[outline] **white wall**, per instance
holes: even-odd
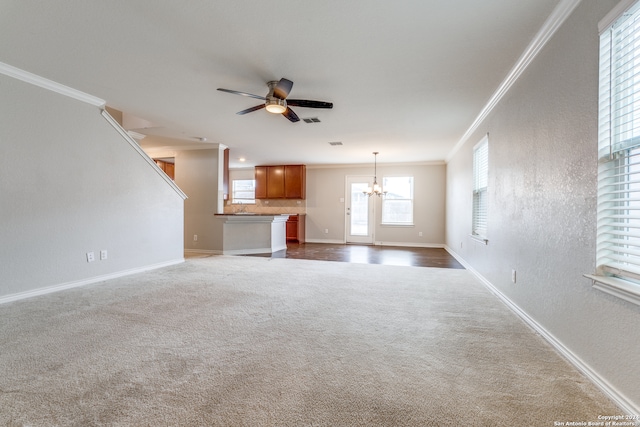
[[[390,165],[378,164],[377,171],[379,183],[383,176],[414,176],[414,227],[404,227],[384,226],[380,225],[381,211],[381,204],[377,196],[374,200],[376,212],[375,240],[378,244],[391,245],[424,246],[442,246],[445,238],[445,190],[446,168],[444,164],[415,165]],[[370,166],[343,166],[321,167],[307,166],[306,239],[312,242],[345,242],[345,203],[340,200],[346,198],[346,176],[372,176],[374,169]],[[423,233],[422,237],[417,236],[419,232]],[[323,233],[326,228],[329,233]]]
[[[593,289],[590,281],[581,275],[595,272],[597,139],[598,73],[598,22],[617,2],[603,0],[582,2],[526,71],[473,135],[447,164],[447,194],[446,243],[450,248],[545,332],[580,366],[604,386],[621,403],[638,412],[640,408],[640,365],[637,358],[640,353],[640,307]],[[472,148],[488,131],[489,135],[489,171],[488,246],[470,240],[472,201]],[[517,283],[511,283],[511,269],[517,270]]]
[[[58,286],[64,286],[116,274],[183,261],[183,198],[162,177],[102,116],[99,108],[0,74],[0,299]],[[97,260],[88,264],[85,254],[90,251],[96,252]],[[99,251],[108,250],[108,260],[99,260]]]
[[[222,245],[222,235],[215,232],[217,225],[214,219],[214,213],[222,213],[222,206],[220,189],[221,183],[219,178],[221,167],[220,161],[221,157],[217,146],[210,149],[177,151],[175,155],[175,183],[187,194],[188,198],[185,202],[184,215],[185,219],[184,228],[184,248],[188,250],[207,251],[214,251]],[[194,240],[194,235],[197,235],[197,240]]]

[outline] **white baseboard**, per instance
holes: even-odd
[[[605,379],[603,378],[578,356],[565,346],[553,335],[521,309],[512,301],[470,265],[458,254],[445,244],[444,248],[448,252],[469,271],[473,274],[495,295],[510,309],[524,321],[529,326],[538,333],[557,350],[560,354],[580,371],[618,406],[622,410],[631,415],[635,415],[640,414],[640,407],[633,402],[620,392]]]
[[[343,244],[347,243],[343,240],[329,239],[310,239],[306,238],[305,243],[316,243],[335,244]]]
[[[426,248],[445,248],[444,244],[417,243],[409,242],[396,242],[380,241],[376,241],[372,244],[375,246],[405,247]],[[324,239],[306,239],[306,243],[314,243],[337,244],[348,244],[344,240]]]
[[[184,253],[200,254],[217,255],[222,255],[222,251],[218,250],[213,250],[193,249],[184,249]]]
[[[376,241],[373,245],[380,246],[405,247],[424,248],[444,248],[444,244],[419,243],[405,242],[390,242]]]
[[[139,273],[174,265],[185,262],[183,258],[136,268],[130,269],[89,278],[46,287],[4,296],[0,296],[0,304],[11,302],[43,295],[100,282]]]

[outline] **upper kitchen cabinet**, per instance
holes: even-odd
[[[306,165],[280,165],[278,166],[256,166],[255,171],[255,176],[256,184],[255,195],[256,199],[305,199],[306,195]]]
[[[290,199],[306,199],[306,165],[284,165],[285,185],[285,198]]]
[[[268,166],[255,166],[255,199],[267,199],[267,180]]]
[[[279,199],[286,198],[285,185],[285,166],[269,166],[267,170],[267,198],[274,199]]]

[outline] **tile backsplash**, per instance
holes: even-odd
[[[245,212],[250,212],[272,214],[306,214],[306,200],[273,199],[262,199],[260,200],[256,200],[256,204],[226,204],[224,208],[224,213],[230,214],[242,211]]]

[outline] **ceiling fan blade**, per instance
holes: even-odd
[[[221,88],[218,88],[217,90],[230,93],[258,99],[265,100],[267,99],[263,96],[260,96],[244,92],[240,92],[238,91]]]
[[[255,111],[265,108],[265,104],[261,104],[256,106],[240,111],[235,114],[242,115]]]
[[[283,77],[276,85],[273,91],[273,96],[279,99],[285,99],[290,92],[293,85],[293,82]]]
[[[289,108],[287,108],[287,110],[281,114],[284,116],[290,121],[294,123],[299,121],[300,120],[296,113],[292,110]]]
[[[306,100],[296,99],[288,99],[287,102],[288,105],[303,107],[310,108],[314,108],[333,109],[333,103],[321,101]]]

